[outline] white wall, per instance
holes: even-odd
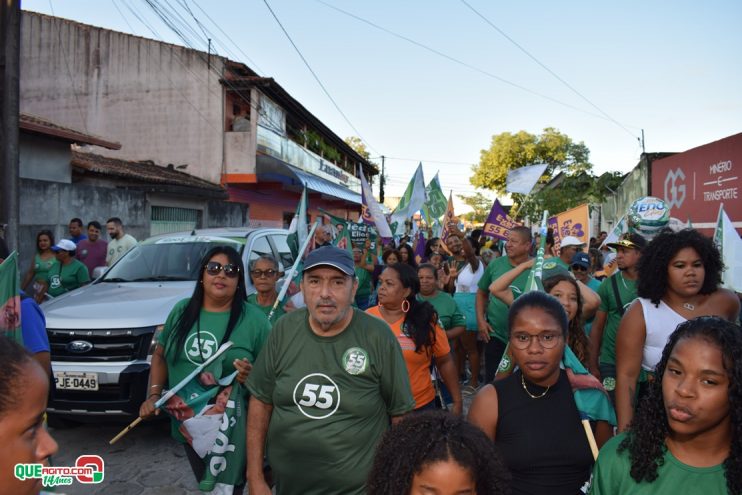
[[[39,14],[23,11],[21,33],[21,111],[46,118],[56,123],[122,143],[122,149],[117,151],[94,148],[95,153],[127,160],[151,160],[161,165],[174,164],[189,164],[186,172],[218,184],[222,173],[224,114],[223,89],[218,80],[223,70],[224,60],[211,55],[211,72],[207,67],[205,53]]]

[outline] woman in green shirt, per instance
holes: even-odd
[[[71,240],[63,239],[51,248],[53,252],[55,252],[58,264],[50,270],[48,275],[49,283],[46,293],[51,296],[56,297],[80,287],[90,281],[89,273],[87,267],[81,262],[74,257],[76,252],[76,245]]]
[[[432,304],[438,314],[439,321],[447,336],[449,341],[453,341],[463,334],[465,330],[466,321],[465,317],[457,305],[452,296],[438,289],[438,282],[437,284],[438,272],[433,264],[425,263],[418,266],[418,276],[420,283],[420,291],[417,298],[422,301],[426,301]]]
[[[24,291],[29,292],[29,286],[33,283],[35,298],[39,303],[43,301],[43,297],[49,284],[49,273],[58,263],[56,255],[51,249],[55,242],[53,233],[49,230],[42,230],[37,234],[36,243],[36,252],[33,262],[24,277],[21,285]]]
[[[595,495],[648,494],[742,494],[742,328],[721,318],[706,316],[684,322],[671,334],[656,368],[655,380],[648,382],[648,393],[641,401],[629,429],[606,443],[601,451],[594,469],[591,493]]]
[[[277,287],[277,282],[281,275],[279,265],[273,256],[269,255],[262,255],[254,260],[250,261],[250,276],[256,292],[247,297],[248,302],[255,305],[268,317],[278,296]],[[285,302],[281,302],[276,308],[270,322],[273,323],[285,313]]]

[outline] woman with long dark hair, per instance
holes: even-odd
[[[670,335],[681,322],[700,316],[719,316],[731,321],[736,321],[740,313],[740,303],[736,294],[728,290],[719,288],[723,266],[720,253],[711,239],[692,229],[686,229],[678,232],[666,231],[659,233],[644,249],[638,267],[639,279],[637,287],[637,297],[622,318],[616,337],[616,381],[615,396],[619,431],[625,430],[633,418],[637,395],[641,395],[638,385],[641,381],[643,389],[652,375]]]
[[[238,252],[230,246],[217,246],[208,251],[201,261],[198,279],[192,296],[177,303],[168,317],[163,331],[158,337],[151,364],[149,394],[147,399],[140,408],[140,416],[145,418],[157,413],[154,406],[166,388],[170,388],[179,383],[199,365],[211,357],[224,342],[231,341],[234,345],[226,351],[221,372],[222,378],[237,370],[236,380],[242,387],[266,339],[271,327],[264,313],[254,305],[247,302],[244,265]],[[171,424],[171,435],[183,444],[191,467],[198,481],[202,478],[205,468],[204,462],[187,442],[178,429],[178,423],[174,419]],[[235,493],[242,493],[242,487],[235,487]]]
[[[700,317],[682,323],[670,336],[656,368],[655,379],[647,384],[647,393],[640,403],[629,429],[608,442],[601,451],[593,474],[592,495],[653,494],[742,494],[742,328],[719,317]]]
[[[398,250],[400,255],[399,260],[401,262],[409,265],[416,270],[417,267],[417,263],[415,259],[415,255],[413,247],[409,243],[404,243],[399,246]]]
[[[23,290],[28,292],[31,284],[33,281],[33,293],[37,302],[41,303],[49,286],[50,274],[58,268],[59,262],[55,254],[51,248],[55,245],[54,234],[49,230],[42,230],[37,233],[36,240],[36,251],[33,262],[26,273],[21,284]]]
[[[420,284],[416,271],[410,266],[404,263],[397,263],[386,268],[379,277],[378,298],[378,306],[369,308],[367,312],[386,321],[396,336],[403,352],[416,405],[415,410],[435,409],[435,392],[430,375],[430,365],[434,362],[453,399],[453,412],[460,415],[462,411],[462,401],[456,372],[446,334],[438,324],[438,316],[434,308],[430,303],[418,300],[417,296],[420,291]]]

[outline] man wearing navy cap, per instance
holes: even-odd
[[[267,439],[267,456],[273,472],[278,494],[362,494],[373,459],[374,447],[388,426],[414,407],[406,366],[396,339],[386,323],[351,306],[358,286],[353,258],[348,250],[328,246],[312,250],[305,260],[301,284],[306,307],[289,313],[277,321],[246,383],[251,394],[247,424],[248,458],[247,476],[250,494],[271,494],[263,474],[263,458]]]

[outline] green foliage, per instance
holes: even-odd
[[[465,214],[462,217],[474,223],[484,223],[492,206],[493,201],[481,193],[478,192],[471,196],[463,195],[457,195],[457,197],[463,201],[467,205],[471,207],[474,210]]]
[[[345,143],[355,150],[360,156],[367,160],[370,158],[370,154],[366,148],[365,144],[361,140],[358,136],[351,136],[344,139]]]
[[[493,136],[490,148],[481,151],[480,162],[472,168],[473,173],[470,182],[475,186],[493,190],[499,193],[505,193],[507,174],[511,170],[543,162],[548,166],[535,189],[528,197],[520,194],[513,194],[514,208],[519,218],[527,217],[533,221],[539,221],[544,209],[555,214],[585,203],[602,202],[611,189],[615,190],[624,178],[619,172],[607,172],[598,177],[592,174],[592,165],[589,160],[589,150],[583,142],[576,143],[568,136],[553,128],[546,128],[540,136],[523,131],[515,133],[506,132]]]

